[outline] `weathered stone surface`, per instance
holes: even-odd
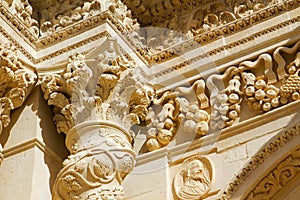
[[[292,191],[297,191],[298,143],[298,115],[300,94],[299,75],[300,63],[299,0],[275,1],[199,1],[165,0],[161,1],[129,0],[40,1],[32,0],[6,0],[0,2],[0,140],[0,172],[4,185],[0,193],[0,199],[37,199],[46,198],[61,199],[168,199],[240,199],[280,198]],[[71,154],[66,160],[64,145]],[[14,195],[13,189],[18,188],[19,193]],[[274,185],[266,189],[264,183]]]

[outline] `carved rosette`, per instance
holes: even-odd
[[[208,158],[198,155],[190,157],[184,160],[179,170],[175,176],[173,181],[174,193],[178,199],[183,200],[191,200],[202,199],[206,197],[212,186],[212,182],[214,178],[214,170],[211,162]]]
[[[7,127],[10,122],[10,114],[11,110],[15,109],[21,106],[32,89],[35,83],[37,78],[36,74],[32,71],[26,68],[24,63],[18,58],[17,51],[15,47],[8,43],[6,44],[1,44],[0,47],[0,135],[2,130]]]
[[[135,63],[127,61],[120,53],[115,39],[110,38],[95,50],[87,55],[78,54],[71,56],[65,67],[65,70],[60,74],[52,74],[44,76],[42,82],[42,89],[44,92],[44,96],[49,105],[53,106],[54,115],[53,119],[57,126],[58,132],[66,133],[66,145],[71,154],[68,159],[64,161],[64,167],[57,177],[53,192],[53,199],[57,200],[64,199],[123,199],[124,194],[121,184],[122,181],[133,168],[135,161],[135,153],[132,148],[133,133],[130,129],[134,124],[138,124],[145,120],[148,113],[148,108],[151,102],[153,93],[151,87],[145,86],[143,78],[139,75],[138,70],[133,68]]]

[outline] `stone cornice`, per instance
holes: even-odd
[[[52,45],[97,26],[107,21],[116,31],[120,32],[123,37],[140,58],[150,64],[164,62],[186,52],[199,47],[199,45],[204,45],[222,37],[235,33],[260,22],[281,14],[285,12],[299,7],[299,1],[295,0],[289,0],[272,5],[258,11],[250,15],[226,24],[196,36],[192,39],[184,42],[174,47],[169,48],[160,52],[153,54],[148,51],[140,41],[133,37],[132,32],[127,29],[110,11],[103,12],[80,21],[46,36],[41,38],[37,38],[23,25],[21,21],[16,18],[10,13],[6,7],[0,4],[1,17],[6,20],[7,23],[23,36],[24,40],[28,42],[36,50]],[[274,31],[279,27],[285,26],[284,24],[280,24],[277,26],[270,27],[269,30],[264,30],[250,37],[258,37],[270,31]],[[23,53],[34,63],[40,62],[41,58],[35,58],[24,50]],[[238,41],[234,44],[230,44],[224,49],[245,43],[250,39],[248,38],[242,41]],[[287,21],[288,24],[298,22],[299,18],[294,18]],[[221,49],[217,49],[205,55],[213,55],[223,50]],[[59,51],[56,53],[48,56],[48,58],[59,55]],[[180,64],[180,67],[187,64]],[[48,59],[45,55],[43,59]],[[10,35],[4,33],[4,35],[8,36]],[[178,66],[174,66],[173,68],[178,68]]]
[[[191,50],[199,47],[214,41],[222,37],[228,36],[250,27],[254,25],[293,9],[298,8],[300,4],[300,2],[296,0],[289,0],[291,1],[286,1],[267,7],[256,12],[248,16],[238,19],[234,21],[204,32],[204,33],[194,36],[191,40],[185,41],[178,45],[167,49],[157,53],[153,55],[149,55],[148,59],[149,63],[159,63],[164,62],[173,58],[181,55]],[[269,27],[268,29],[260,31],[250,38],[261,36],[269,32],[274,31],[289,24],[299,21],[299,17],[295,17],[295,18],[287,20],[287,24],[279,24],[276,26]],[[237,46],[242,44],[249,40],[248,37],[242,41],[237,41],[233,46]],[[211,52],[207,55],[212,55],[216,53]],[[215,50],[216,52],[220,52],[220,50]],[[231,46],[228,44],[229,48]]]
[[[297,16],[297,17],[290,19],[271,27],[265,29],[256,33],[249,35],[246,37],[224,45],[215,49],[213,49],[207,52],[202,53],[202,52],[198,55],[190,59],[184,60],[184,61],[159,72],[152,74],[152,77],[155,78],[160,77],[166,74],[168,74],[172,72],[180,70],[187,67],[192,64],[195,63],[200,60],[203,59],[220,54],[227,50],[229,50],[248,43],[251,42],[260,37],[279,30],[288,26],[295,23],[299,23],[300,21],[300,16]]]

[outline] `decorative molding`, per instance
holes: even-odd
[[[156,150],[168,145],[171,141],[176,139],[177,144],[181,142],[182,138],[175,137],[178,135],[184,135],[188,138],[202,137],[217,130],[221,130],[227,127],[237,125],[241,119],[245,120],[285,105],[294,101],[300,100],[300,41],[298,41],[290,47],[279,47],[273,51],[273,56],[269,53],[263,53],[253,60],[247,60],[240,63],[236,66],[229,66],[223,73],[210,75],[206,80],[202,79],[196,80],[191,87],[178,87],[155,96],[152,106],[149,110],[147,118],[147,128],[144,133],[147,138],[144,147],[141,152]]]
[[[13,156],[17,154],[28,150],[35,147],[39,148],[40,150],[48,156],[55,160],[59,163],[62,163],[63,161],[63,160],[60,155],[59,155],[54,151],[39,140],[35,138],[28,140],[14,146],[7,148],[5,148],[2,152],[4,157],[7,158],[11,156]]]
[[[87,44],[91,43],[101,38],[110,37],[112,36],[106,31],[104,31],[100,33],[95,35],[94,36],[83,40],[67,47],[60,49],[59,50],[47,55],[35,60],[35,64],[37,64],[43,62],[52,58],[64,54],[62,53],[66,53],[83,46]],[[82,52],[82,54],[87,54],[88,52],[88,51],[86,52]]]
[[[282,1],[274,1],[276,0],[267,1],[263,0],[258,2],[254,2],[246,0],[232,0],[226,1],[222,0],[216,1],[204,0],[182,1],[183,0],[175,1],[171,0],[155,1],[150,2],[143,0],[122,0],[132,11],[134,17],[139,19],[139,23],[144,27],[148,26],[157,27],[162,27],[185,32],[190,31],[194,34],[198,34],[212,28],[215,28],[221,25],[225,24],[261,11],[265,11],[257,15],[257,19],[251,19],[255,21],[264,18],[281,10],[280,4],[281,5],[293,4],[294,3],[288,2],[286,4]],[[269,12],[268,7],[273,7]]]
[[[268,172],[268,173],[265,177],[260,180],[258,184],[253,187],[251,191],[247,194],[245,199],[249,200],[260,199],[272,199],[272,198],[275,194],[281,190],[294,178],[300,173],[300,149],[297,149],[291,153],[281,161],[278,165]]]
[[[35,49],[40,48],[44,48],[51,45],[99,25],[107,21],[116,31],[120,31],[122,33],[122,37],[126,40],[142,59],[150,64],[163,62],[173,58],[199,46],[215,40],[222,36],[228,35],[246,28],[254,24],[278,15],[282,13],[299,7],[299,2],[296,0],[290,0],[271,4],[261,9],[261,7],[255,12],[250,12],[250,15],[246,15],[241,18],[234,21],[206,31],[202,34],[196,36],[192,39],[187,40],[178,38],[180,44],[154,54],[150,52],[153,51],[146,45],[142,43],[141,38],[136,31],[139,31],[139,24],[132,18],[130,13],[124,5],[118,1],[111,9],[99,11],[88,17],[80,19],[75,23],[71,23],[64,27],[42,38],[38,39],[32,36],[30,32],[26,27],[22,28],[23,23],[18,21],[19,19],[15,19],[7,8],[1,2],[0,6],[1,16],[5,18],[7,22],[11,24],[12,27],[16,27],[17,32],[21,31],[21,35],[30,38],[27,40]],[[244,43],[254,37],[258,37],[276,29],[281,28],[287,25],[285,22],[286,25],[281,24],[270,28],[267,32],[265,30],[252,36],[230,45],[236,46]],[[217,50],[215,50],[205,55],[213,55],[224,50],[231,47],[228,45]],[[298,22],[300,17],[288,20],[287,24]],[[174,68],[182,67],[185,65],[191,61],[172,67]],[[174,37],[170,43],[174,43]]]
[[[283,132],[270,142],[261,150],[254,156],[251,159],[248,163],[233,180],[229,183],[227,188],[223,191],[222,196],[217,199],[223,200],[228,199],[229,199],[238,188],[255,169],[259,166],[273,153],[277,151],[288,142],[299,135],[300,133],[300,124],[298,124],[291,128],[290,128]]]
[[[4,0],[5,1],[1,1],[0,6],[0,15],[2,19],[3,19],[20,34],[27,42],[31,43],[35,42],[38,38],[39,33],[38,22],[34,19],[32,17],[32,8],[28,0],[23,1],[19,0],[8,2]]]
[[[300,22],[300,16],[299,16],[283,22],[258,32],[240,40],[237,40],[233,42],[212,50],[199,55],[191,59],[187,60],[184,61],[169,68],[165,70],[163,70],[157,73],[152,75],[154,77],[160,77],[169,73],[180,70],[198,61],[206,58],[212,56],[217,55],[227,50],[229,50],[235,48],[239,46],[247,43],[253,41],[261,36],[266,35],[272,32],[274,32],[295,23]],[[167,53],[164,53],[163,57],[167,57],[164,55]],[[159,60],[157,57],[157,61]],[[173,52],[175,51],[170,51]]]
[[[24,63],[18,58],[17,51],[16,47],[12,46],[10,43],[0,44],[0,66],[1,64],[0,71],[0,135],[2,130],[7,127],[10,122],[10,114],[12,110],[17,108],[21,106],[30,92],[37,79],[36,74],[32,71],[29,70],[24,67]]]
[[[160,50],[153,55],[142,49],[141,50],[137,49],[141,54],[146,56],[147,61],[150,63],[161,63],[183,54],[192,49],[199,47],[199,45],[204,45],[217,39],[221,37],[227,36],[239,31],[243,30],[255,24],[276,16],[282,13],[299,7],[299,2],[296,0],[292,0],[288,1],[283,1],[273,5],[269,6],[258,11],[245,16],[232,22],[221,25],[217,27],[210,28],[206,30],[202,33],[198,35],[194,36],[186,36],[181,33],[181,38],[176,39],[183,41],[178,45],[173,46],[174,40],[170,40],[173,45],[167,45],[167,49]],[[165,42],[166,38],[163,38],[161,32],[158,32],[157,35],[153,35],[153,38],[149,38],[146,40],[150,40],[154,38],[157,40],[162,40],[155,42],[161,45]],[[257,33],[258,36],[261,36],[262,34]],[[193,38],[187,40],[183,38]],[[170,32],[169,29],[165,31]],[[282,28],[281,26],[277,28]]]
[[[26,58],[33,63],[35,62],[35,58],[31,55],[29,51],[28,51],[21,45],[17,41],[13,36],[12,38],[12,35],[7,32],[1,25],[0,27],[0,32],[4,37],[8,39],[10,43],[14,45]],[[1,6],[1,2],[0,4]]]

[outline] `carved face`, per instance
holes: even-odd
[[[188,169],[190,173],[190,177],[194,180],[202,180],[204,171],[204,167],[202,163],[198,160],[195,160],[191,162],[188,168]]]

